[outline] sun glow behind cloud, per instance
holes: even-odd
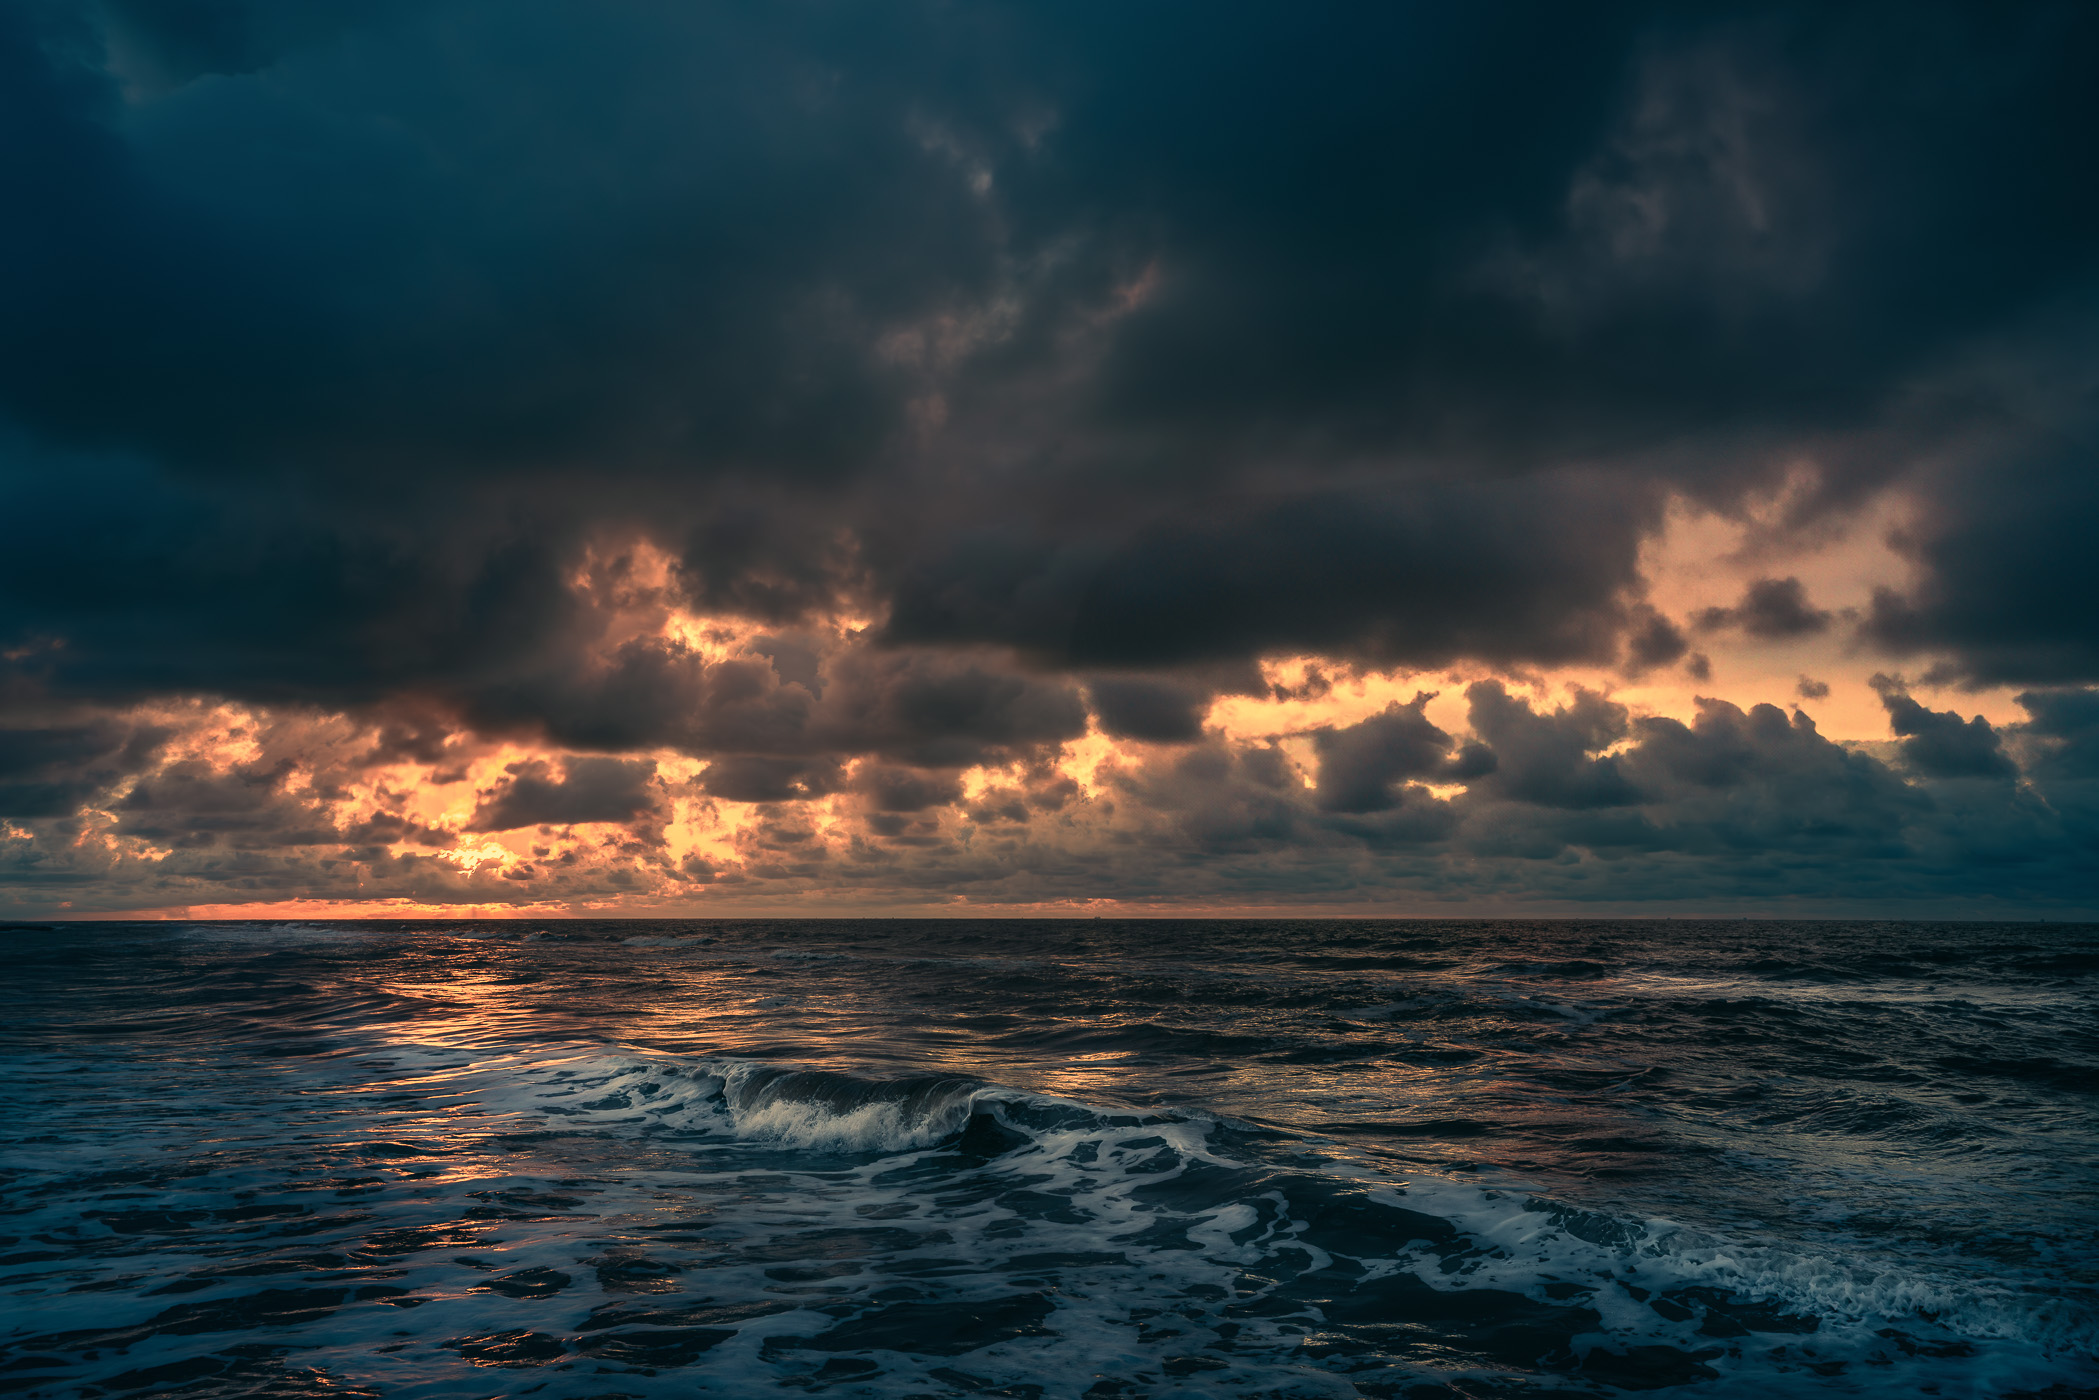
[[[804,724],[776,753],[715,753],[665,745],[600,752],[523,733],[482,733],[433,702],[418,713],[365,715],[185,701],[137,707],[118,722],[158,735],[151,763],[99,791],[78,812],[70,857],[111,897],[106,909],[228,917],[555,915],[562,913],[995,908],[1038,910],[1317,907],[1323,878],[1363,879],[1363,857],[1326,847],[1285,897],[1232,895],[1228,880],[1181,881],[1131,868],[1189,840],[1260,862],[1266,880],[1308,861],[1304,832],[1348,830],[1403,854],[1417,882],[1463,810],[1475,826],[1508,807],[1488,790],[1508,774],[1446,777],[1415,768],[1360,818],[1321,789],[1325,748],[1411,710],[1457,749],[1489,738],[1473,730],[1474,685],[1490,683],[1532,715],[1606,706],[1619,728],[1581,740],[1590,777],[1634,753],[1647,720],[1693,721],[1716,700],[1746,711],[1772,692],[1775,677],[1825,676],[1829,694],[1800,702],[1827,738],[1890,754],[1888,711],[1846,626],[1875,587],[1899,583],[1903,560],[1887,546],[1901,503],[1881,501],[1782,562],[1832,621],[1809,634],[1750,644],[1724,634],[1700,639],[1689,619],[1730,604],[1774,563],[1756,544],[1761,522],[1677,509],[1646,555],[1646,603],[1679,620],[1711,661],[1704,681],[1684,675],[1686,661],[1630,675],[1610,668],[1379,670],[1312,654],[1274,657],[1206,702],[1199,738],[1173,744],[1114,737],[1091,715],[1080,732],[967,757],[884,758],[877,730],[843,732],[821,700],[842,674],[870,664],[873,618],[845,615],[802,622],[789,637],[744,617],[703,614],[681,603],[674,559],[643,539],[591,551],[569,584],[592,633],[583,666],[609,676],[641,651],[691,665],[693,705],[782,704]],[[739,799],[723,776],[752,761],[800,774],[800,787]],[[1124,894],[1098,898],[1066,888],[1119,867]],[[2024,716],[2002,690],[1971,702],[2001,726]],[[1408,833],[1390,823],[1411,809],[1428,825]],[[1395,888],[1388,898],[1408,908],[1436,903]],[[866,695],[842,710],[865,720]],[[1401,835],[1371,835],[1373,819]]]

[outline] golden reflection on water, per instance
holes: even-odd
[[[429,940],[372,977],[343,965],[322,998],[343,1010],[330,1022],[403,1054],[356,1085],[322,1092],[343,1097],[342,1116],[369,1131],[388,1094],[414,1089],[417,1112],[386,1117],[387,1129],[431,1154],[420,1166],[442,1181],[487,1170],[477,1146],[495,1135],[546,1126],[530,1112],[487,1107],[479,1095],[526,1045],[535,1070],[620,1049],[763,1059],[875,1075],[953,1073],[1088,1104],[1149,1109],[1197,1106],[1403,1163],[1464,1164],[1488,1148],[1522,1170],[1510,1134],[1561,1144],[1576,1158],[1583,1142],[1622,1142],[1628,1129],[1622,1105],[1599,1093],[1571,1092],[1543,1099],[1516,1061],[1424,1062],[1419,1055],[1464,1028],[1338,1021],[1313,1027],[1285,1012],[1204,1016],[1200,1006],[1150,1002],[972,1018],[970,1001],[914,1005],[909,963],[875,956],[808,965],[764,950],[527,941],[481,935]],[[1081,982],[1101,969],[1041,963],[1019,974]],[[972,971],[991,989],[1001,974],[988,966]],[[1351,976],[1298,969],[1299,980]],[[1626,1070],[1598,1070],[1601,1082]]]

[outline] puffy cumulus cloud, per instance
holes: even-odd
[[[1832,613],[1809,606],[1803,583],[1796,577],[1758,579],[1747,586],[1741,602],[1733,607],[1719,607],[1702,610],[1697,623],[1705,631],[1737,626],[1750,636],[1765,640],[1787,639],[1825,631],[1832,625]]]
[[[1682,660],[1690,650],[1689,642],[1678,625],[1654,609],[1642,605],[1634,610],[1634,620],[1626,638],[1626,655],[1622,664],[1626,675],[1637,677],[1652,669]]]
[[[700,778],[701,789],[709,795],[744,803],[769,803],[819,797],[837,789],[841,780],[841,765],[833,758],[804,759],[757,755],[730,755],[711,762]]]
[[[1500,682],[1489,680],[1470,686],[1467,696],[1472,727],[1484,739],[1493,758],[1485,786],[1499,796],[1548,807],[1579,809],[1628,805],[1637,800],[1637,792],[1625,776],[1619,757],[1604,752],[1628,733],[1627,709],[1593,692],[1578,690],[1571,704],[1559,706],[1550,715],[1538,714],[1528,702],[1512,697]]]
[[[1199,737],[1210,697],[1193,687],[1170,680],[1113,676],[1094,679],[1088,686],[1088,695],[1102,730],[1113,737],[1160,742],[1185,742]]]
[[[1652,829],[1629,839],[1630,848],[1731,855],[1760,867],[1778,857],[1806,858],[1834,872],[1862,861],[1899,858],[1908,852],[1904,832],[1933,806],[1929,792],[1911,786],[1877,757],[1823,738],[1807,715],[1761,704],[1746,710],[1723,701],[1706,701],[1691,724],[1661,717],[1640,722],[1638,740],[1623,754],[1623,770]]]
[[[226,890],[439,901],[839,897],[1061,899],[1143,889],[1162,899],[1569,893],[1595,861],[1638,859],[1695,892],[1694,861],[1742,861],[1756,831],[1802,864],[1769,888],[1818,889],[1772,783],[1833,822],[1833,850],[1913,851],[1958,800],[1971,833],[2011,802],[2038,852],[2070,838],[2074,699],[2099,678],[2083,541],[2099,529],[2090,465],[2099,189],[2090,179],[2099,12],[2071,2],[1986,14],[1969,5],[1477,6],[1455,11],[903,4],[872,10],[547,0],[389,0],[374,4],[56,0],[0,10],[0,479],[0,804],[12,881],[136,907]],[[1926,680],[2029,687],[2031,723],[1985,727],[1901,708],[1886,755],[1700,712],[1678,740],[1604,683],[1727,678],[1737,648],[1824,676],[1839,645],[1896,657]],[[1681,507],[1739,520],[1801,481],[1702,611],[1655,585],[1651,548]],[[1902,567],[1839,598],[1801,554],[1894,501]],[[1449,669],[1480,684],[1465,698],[1337,714],[1333,677]],[[1703,787],[1661,760],[1716,769],[1747,752],[1772,772]],[[2008,836],[1989,867],[2052,899]],[[1302,686],[1260,680],[1279,657],[1308,662]],[[1277,706],[1270,732],[1214,721]]]
[[[1486,679],[1466,689],[1463,725],[1432,721],[1428,691],[1354,721],[1165,744],[1089,734],[1027,752],[987,749],[982,764],[926,766],[865,754],[622,757],[542,750],[456,732],[416,753],[399,741],[417,719],[185,704],[132,712],[48,711],[34,741],[48,741],[40,781],[67,785],[63,802],[40,795],[0,823],[0,896],[16,914],[302,902],[557,912],[1068,907],[1105,899],[1169,907],[1710,908],[1742,900],[1832,911],[1918,907],[2089,911],[2099,832],[2099,691],[2054,690],[2024,695],[2028,721],[2003,727],[1925,705],[1891,682],[1884,688],[1891,740],[1839,744],[1802,712],[1706,698],[1689,721],[1649,714],[1575,686],[1550,699]],[[1269,700],[1278,719],[1299,701]]]
[[[951,773],[933,773],[868,763],[857,776],[856,789],[865,795],[875,811],[886,813],[918,813],[930,808],[951,805],[963,796],[960,779]]]
[[[567,759],[558,778],[544,760],[525,760],[506,765],[504,778],[481,795],[466,829],[475,832],[504,831],[526,826],[626,822],[656,809],[660,800],[654,780],[654,761],[580,757]]]
[[[1485,785],[1479,805],[1460,800],[1466,819],[1456,837],[1476,857],[1535,861],[1524,883],[1533,894],[1553,889],[1566,899],[1624,901],[1636,889],[1643,898],[1805,898],[1843,909],[1932,894],[1978,907],[2089,906],[2083,884],[2099,851],[2099,828],[2048,801],[2054,790],[1959,781],[1983,772],[1972,754],[1954,764],[1912,757],[1916,733],[1974,732],[1951,713],[1900,710],[1897,732],[1909,732],[1893,765],[1864,745],[1832,743],[1803,712],[1703,700],[1692,723],[1652,716],[1625,723],[1623,712],[1585,696],[1549,715],[1489,692],[1502,732],[1515,740],[1497,772],[1540,783],[1526,803]]]
[[[1980,714],[1964,722],[1958,713],[1932,711],[1915,700],[1892,678],[1875,677],[1894,732],[1903,738],[1899,748],[1904,761],[1921,773],[1937,778],[1969,777],[2011,779],[2018,771],[2003,749],[2000,733]]]
[[[1318,759],[1315,802],[1325,812],[1357,814],[1385,811],[1400,806],[1410,787],[1426,779],[1472,778],[1493,771],[1498,761],[1493,751],[1475,744],[1453,758],[1453,738],[1426,718],[1424,710],[1432,695],[1423,692],[1406,705],[1392,703],[1382,712],[1347,728],[1322,728],[1313,733]]]

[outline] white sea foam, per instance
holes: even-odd
[[[1585,1303],[1602,1313],[1604,1337],[1699,1343],[1690,1326],[1673,1327],[1620,1283],[1656,1296],[1698,1287],[1756,1301],[1770,1311],[1820,1319],[1819,1344],[1827,1352],[1848,1334],[1853,1347],[1870,1343],[1876,1329],[1904,1325],[1972,1338],[2026,1343],[2054,1353],[2099,1350],[2099,1333],[2089,1309],[2014,1283],[1984,1286],[1960,1279],[1862,1264],[1840,1251],[1818,1254],[1749,1243],[1659,1218],[1626,1219],[1568,1208],[1534,1193],[1420,1175],[1400,1185],[1369,1166],[1352,1164],[1336,1150],[1322,1174],[1358,1183],[1377,1201],[1445,1219],[1471,1242],[1471,1253],[1455,1275],[1426,1252],[1394,1255],[1389,1265],[1416,1270],[1431,1286],[1502,1289],[1542,1299],[1553,1281],[1577,1280],[1596,1291]],[[1159,1143],[1178,1159],[1136,1182],[1172,1181],[1197,1164],[1245,1170],[1246,1160],[1214,1140],[1229,1124],[1203,1116],[1139,1116],[956,1078],[883,1081],[743,1059],[596,1054],[512,1086],[511,1107],[595,1125],[678,1130],[816,1152],[908,1157],[952,1140],[979,1114],[1016,1139],[1003,1169],[1042,1178],[1041,1190],[1064,1190],[1095,1216],[1141,1226],[1149,1217],[1129,1205],[1126,1180],[1099,1182],[1093,1161],[1070,1160],[1081,1142],[1097,1142],[1106,1158],[1143,1158],[1157,1147],[1124,1152],[1127,1141]],[[1213,1204],[1187,1235],[1210,1266],[1249,1263],[1249,1246],[1231,1241],[1257,1214],[1247,1200]],[[1276,1192],[1284,1178],[1267,1175],[1261,1189]]]
[[[1155,1376],[1154,1394],[1349,1397],[1366,1352],[1307,1350],[1308,1336],[1374,1349],[1387,1322],[1434,1339],[1437,1313],[1411,1318],[1408,1298],[1471,1293],[1475,1315],[1562,1327],[1567,1351],[1548,1368],[1581,1385],[1610,1357],[1676,1356],[1702,1397],[1857,1392],[1897,1394],[1948,1380],[1948,1346],[1981,1396],[2088,1373],[2090,1322],[2064,1300],[1861,1265],[1840,1253],[1787,1252],[1670,1222],[1576,1210],[1531,1192],[1419,1174],[1400,1181],[1332,1148],[1318,1159],[1227,1119],[1093,1106],[949,1075],[875,1080],[807,1066],[567,1045],[477,1059],[453,1046],[407,1042],[384,1047],[386,1090],[422,1088],[434,1114],[381,1151],[413,1150],[443,1124],[469,1124],[512,1145],[480,1153],[443,1141],[443,1173],[406,1176],[394,1193],[362,1200],[345,1248],[390,1260],[387,1286],[414,1290],[423,1307],[350,1309],[297,1335],[304,1363],[409,1398],[458,1393],[473,1373],[458,1349],[474,1340],[538,1334],[579,1364],[604,1358],[591,1310],[756,1307],[702,1362],[619,1378],[629,1394],[750,1393],[814,1383],[832,1355],[875,1357],[881,1372],[853,1385],[879,1397],[942,1392],[961,1374],[993,1390],[1042,1385],[1044,1400],[1080,1400],[1095,1377]],[[1378,1377],[1387,1388],[1509,1375],[1461,1323],[1448,1325],[1432,1368],[1394,1358]],[[1719,1341],[1700,1333],[1696,1288],[1814,1324],[1813,1332],[1760,1332]],[[950,1318],[997,1306],[1035,1308],[1043,1326],[1005,1330],[960,1358],[945,1356]],[[166,1284],[213,1265],[208,1248],[191,1256],[113,1253],[101,1264]],[[1402,1281],[1390,1317],[1325,1318],[1321,1296]],[[846,1315],[883,1316],[901,1310],[866,1346],[805,1349]],[[534,1269],[569,1280],[545,1302],[506,1296],[485,1285]],[[181,1334],[148,1342],[104,1372],[178,1360],[189,1344]],[[155,1209],[209,1211],[222,1197],[185,1179],[160,1193]],[[60,1292],[51,1327],[110,1325]],[[204,1303],[254,1290],[232,1280],[182,1297]],[[661,1345],[648,1323],[620,1332],[630,1346]],[[150,1318],[166,1300],[151,1296],[120,1317]],[[1651,1303],[1688,1298],[1674,1321]]]

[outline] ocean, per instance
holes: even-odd
[[[403,922],[17,925],[1,928],[0,1392],[30,1396],[386,1397],[985,1396],[1072,1400],[1149,1397],[2036,1396],[2099,1396],[2099,930],[2061,925],[1709,921],[1094,921]]]

